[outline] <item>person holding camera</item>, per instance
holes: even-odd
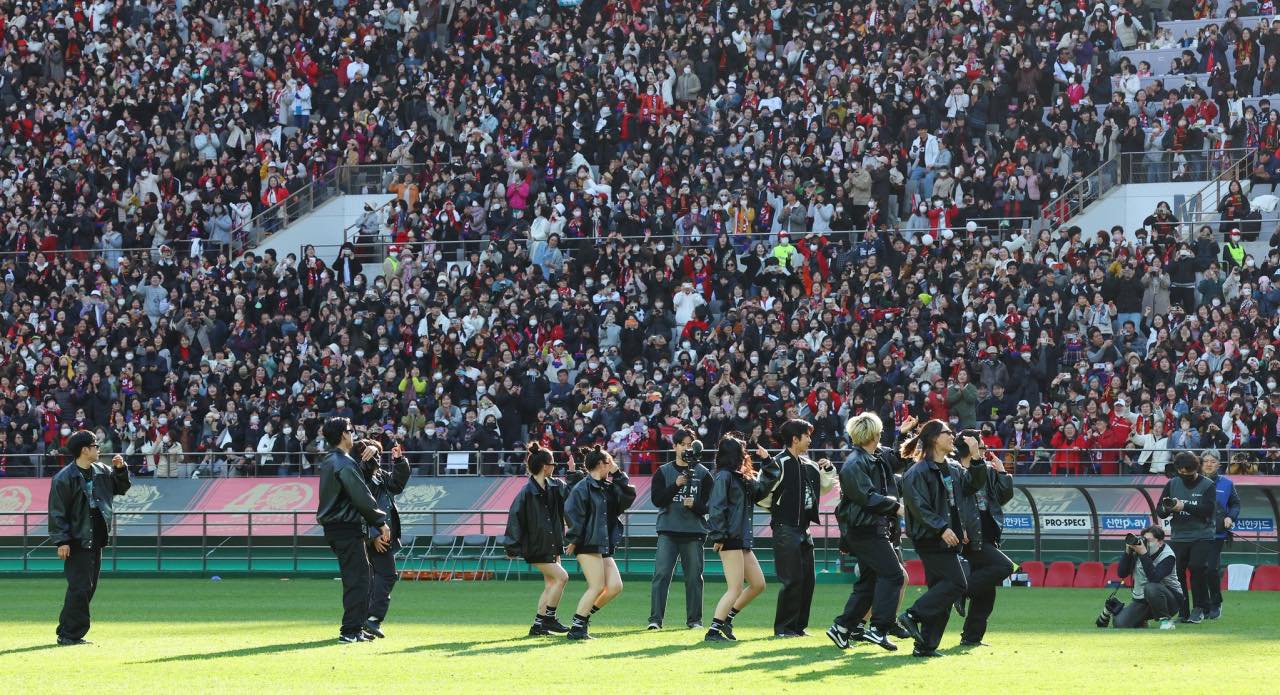
[[[704,447],[691,430],[682,427],[676,429],[672,437],[676,460],[660,467],[651,478],[651,499],[658,512],[656,526],[658,536],[651,590],[651,609],[648,622],[648,630],[661,630],[676,560],[679,556],[685,581],[686,624],[690,629],[702,627],[704,541],[708,529],[706,518],[712,487],[712,473],[698,461]]]
[[[879,444],[883,429],[882,423],[875,413],[863,412],[846,422],[846,432],[854,448],[840,469],[841,498],[836,511],[840,532],[840,550],[857,558],[858,577],[842,614],[836,618],[826,634],[840,650],[847,649],[854,638],[869,642],[895,652],[898,647],[890,639],[905,576],[899,555],[891,540],[892,532],[896,527],[900,506],[892,467],[881,454]],[[863,627],[863,617],[871,610],[870,627]]]
[[[1221,555],[1241,510],[1241,503],[1233,481],[1220,473],[1220,456],[1217,450],[1211,449],[1201,452],[1202,474],[1215,483],[1216,511],[1216,531],[1213,543],[1213,549],[1209,559],[1209,569],[1207,579],[1207,587],[1209,595],[1209,610],[1206,617],[1210,619],[1217,619],[1221,617],[1222,596],[1221,587]]]
[[[610,454],[600,445],[577,452],[583,461],[584,477],[573,485],[565,503],[567,553],[575,555],[589,586],[579,601],[567,638],[574,640],[591,639],[588,628],[591,617],[623,591],[623,583],[613,555],[623,536],[621,516],[635,500],[636,490]]]
[[[351,455],[362,467],[366,482],[379,507],[386,511],[391,534],[390,542],[381,540],[379,529],[370,528],[368,541],[371,572],[369,604],[369,616],[363,629],[374,637],[385,638],[381,625],[389,609],[390,595],[399,576],[395,561],[395,554],[401,547],[401,523],[394,497],[404,491],[410,476],[409,464],[398,443],[393,447],[391,453],[393,468],[390,472],[381,466],[382,446],[376,439],[366,438],[354,443]]]
[[[99,461],[99,444],[95,434],[86,430],[79,430],[68,437],[65,447],[70,463],[61,469],[50,481],[48,505],[48,523],[49,543],[57,548],[58,558],[63,561],[67,587],[56,633],[58,646],[89,644],[84,638],[91,626],[90,605],[96,592],[101,568],[102,550],[109,542],[114,497],[125,495],[131,486],[129,471],[121,454],[114,455],[110,468]]]
[[[1121,579],[1133,576],[1132,602],[1116,612],[1109,602],[1108,611],[1115,615],[1113,625],[1117,628],[1135,628],[1144,626],[1147,620],[1161,619],[1161,629],[1170,629],[1174,627],[1171,617],[1178,611],[1178,606],[1184,602],[1182,587],[1175,569],[1177,562],[1174,552],[1165,543],[1165,534],[1161,525],[1151,525],[1142,531],[1141,535],[1127,534],[1125,542],[1125,553],[1119,561],[1118,572]]]
[[[1159,518],[1171,518],[1172,544],[1177,561],[1177,574],[1180,578],[1190,572],[1190,593],[1193,597],[1194,611],[1188,601],[1187,592],[1183,591],[1179,613],[1182,623],[1201,623],[1210,608],[1208,584],[1210,562],[1216,530],[1216,487],[1213,481],[1200,474],[1200,458],[1193,453],[1181,452],[1174,457],[1173,465],[1176,475],[1165,484],[1157,508]]]
[[[948,460],[948,456],[955,450],[955,434],[946,422],[934,418],[922,426],[917,435],[908,438],[901,446],[900,456],[916,461],[906,472],[901,485],[906,509],[906,529],[924,566],[928,589],[908,610],[899,615],[897,621],[915,641],[913,657],[942,657],[937,650],[948,621],[952,605],[967,592],[967,578],[960,556],[964,528],[957,500],[957,491],[969,496],[984,488],[988,469],[984,462],[978,461],[966,469]]]
[[[727,434],[720,440],[717,450],[708,517],[709,536],[722,561],[727,586],[714,611],[712,624],[705,636],[705,641],[736,641],[732,628],[732,620],[765,589],[765,579],[759,562],[753,552],[753,504],[756,498],[756,474],[746,442],[734,434]],[[754,454],[763,460],[768,460],[767,452],[760,448]]]
[[[377,529],[379,541],[386,544],[391,543],[391,529],[387,522],[387,513],[378,507],[359,466],[350,454],[353,446],[354,429],[349,419],[342,417],[331,417],[323,424],[322,433],[330,450],[322,460],[319,469],[317,522],[323,527],[324,535],[338,560],[343,589],[343,616],[338,640],[342,643],[368,642],[375,637],[364,629],[368,617],[371,580],[371,566],[365,541],[367,528]]]
[[[508,557],[521,557],[543,575],[544,587],[539,597],[534,621],[529,630],[529,636],[541,636],[566,633],[570,630],[557,619],[556,611],[568,581],[568,576],[560,561],[564,543],[564,505],[567,486],[553,477],[554,465],[552,453],[535,441],[528,445],[525,463],[529,479],[512,503],[504,536],[501,542]]]
[[[956,450],[961,468],[969,469],[977,462],[985,462],[988,468],[985,484],[970,495],[959,489],[955,489],[964,529],[961,554],[968,568],[968,590],[955,603],[958,615],[965,618],[960,645],[966,647],[986,646],[982,641],[996,598],[996,588],[1014,571],[1014,563],[999,549],[1003,520],[1002,506],[1012,500],[1014,493],[1013,479],[997,456],[988,452],[976,430],[965,430],[961,434]]]
[[[774,624],[775,637],[805,637],[816,581],[813,541],[808,532],[809,524],[819,522],[818,506],[821,495],[836,485],[835,467],[826,459],[815,462],[805,456],[810,444],[813,427],[806,421],[792,418],[779,427],[777,437],[786,448],[765,464],[760,477],[759,504],[771,511],[771,528],[773,532],[776,574],[783,586],[779,592]]]

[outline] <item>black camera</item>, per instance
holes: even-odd
[[[1139,535],[1132,533],[1127,533],[1125,537],[1125,544],[1131,546],[1143,545],[1144,539]]]
[[[1178,501],[1172,498],[1166,497],[1161,500],[1158,505],[1158,509],[1161,515],[1169,515],[1173,512]]]
[[[689,447],[684,450],[681,457],[684,464],[691,467],[699,465],[703,451],[703,445],[700,441],[694,440]]]
[[[1116,598],[1114,591],[1104,603],[1104,610],[1100,613],[1095,622],[1095,625],[1100,628],[1104,628],[1108,627],[1115,616],[1118,616],[1125,606],[1123,602]]]

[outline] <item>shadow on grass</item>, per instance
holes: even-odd
[[[438,651],[443,652],[465,653],[473,647],[479,646],[514,643],[519,642],[521,647],[536,645],[544,637],[522,636],[517,635],[512,637],[498,640],[438,643],[431,643],[408,647],[391,654],[407,654]]]
[[[166,663],[194,660],[256,656],[323,647],[338,644],[337,639],[316,640],[305,642],[273,644],[218,652],[208,652],[193,654],[177,655],[144,661],[131,662],[135,664]]]
[[[872,651],[854,649],[842,651],[837,651],[811,643],[809,645],[776,650],[757,654],[749,661],[736,663],[714,672],[719,673],[737,673],[754,670],[785,674],[782,678],[793,681],[819,681],[833,676],[850,675],[870,675],[897,668],[906,667],[921,661],[910,656],[910,644],[906,644],[907,650],[892,653],[880,650]],[[810,669],[796,674],[786,674],[791,668],[805,668]]]
[[[53,643],[34,645],[26,647],[4,650],[0,650],[0,657],[17,654],[54,649],[58,648],[60,645]]]

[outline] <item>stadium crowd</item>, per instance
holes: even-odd
[[[1172,171],[1204,161],[1218,148],[1280,148],[1280,111],[1229,108],[1234,94],[1265,93],[1280,53],[1280,23],[1252,37],[1225,24],[1180,40],[1155,30],[1157,17],[1201,17],[1213,4],[1180,0],[1102,5],[1014,2],[665,2],[359,1],[259,3],[0,1],[0,329],[0,464],[5,475],[51,474],[69,433],[84,426],[141,474],[306,474],[321,451],[320,418],[337,414],[400,441],[419,472],[437,472],[442,451],[511,451],[536,438],[553,451],[603,441],[633,470],[648,471],[675,425],[692,426],[707,443],[734,429],[769,447],[774,426],[790,416],[813,422],[815,449],[844,449],[843,419],[868,408],[881,414],[889,441],[907,416],[939,418],[981,431],[1021,472],[1162,472],[1174,449],[1255,450],[1232,462],[1232,474],[1268,469],[1280,455],[1280,358],[1276,358],[1279,251],[1255,258],[1232,230],[1250,213],[1247,195],[1230,196],[1222,227],[1181,224],[1164,203],[1141,229],[1087,230],[1063,226],[1055,201],[1119,151]],[[363,218],[360,243],[337,249],[270,249],[232,257],[253,218],[336,166],[386,165],[395,203]],[[1131,63],[1111,66],[1109,52],[1164,42],[1187,47],[1197,70],[1216,75],[1207,87],[1128,89]],[[1244,174],[1262,184],[1280,173],[1274,156]],[[488,452],[481,468],[495,473],[507,459]]]

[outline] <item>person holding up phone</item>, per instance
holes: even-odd
[[[401,524],[394,497],[403,492],[410,477],[410,467],[398,443],[391,450],[393,468],[389,471],[381,467],[382,445],[375,439],[365,438],[354,443],[351,454],[361,467],[370,490],[379,507],[386,511],[391,534],[390,541],[383,541],[379,529],[370,527],[368,545],[371,574],[369,602],[369,616],[364,627],[365,631],[377,638],[385,638],[381,626],[388,610],[391,592],[399,576],[395,562],[395,554],[401,547]]]
[[[705,636],[705,641],[736,641],[732,626],[733,618],[756,598],[765,589],[765,579],[759,562],[753,552],[753,503],[757,496],[756,472],[745,442],[733,433],[724,436],[718,444],[708,517],[709,537],[722,560],[727,586],[715,609],[712,624]],[[768,459],[767,452],[758,446],[756,453],[760,459]]]
[[[559,561],[564,543],[564,507],[567,488],[564,483],[552,477],[554,466],[552,453],[535,441],[528,445],[525,465],[530,479],[517,495],[511,506],[505,533],[501,542],[509,558],[521,557],[543,575],[544,587],[539,597],[534,622],[529,631],[529,636],[541,636],[566,633],[570,630],[557,619],[556,611],[569,577]]]
[[[574,640],[592,639],[587,628],[591,617],[621,593],[624,585],[612,554],[623,538],[621,516],[635,500],[636,490],[630,483],[626,473],[620,470],[613,458],[603,447],[598,445],[578,452],[578,458],[582,458],[586,476],[572,487],[565,504],[565,518],[568,528],[566,553],[575,555],[589,586],[579,601],[567,638]]]
[[[967,580],[959,553],[963,528],[955,493],[957,489],[971,495],[986,484],[987,466],[980,462],[965,470],[947,458],[955,449],[956,436],[947,423],[936,419],[925,423],[916,434],[901,445],[900,456],[916,461],[905,473],[902,483],[902,493],[907,510],[906,519],[907,532],[924,566],[928,590],[906,611],[899,615],[897,621],[915,641],[913,657],[942,657],[936,650],[946,627],[953,603],[967,592]]]
[[[989,469],[984,485],[970,494],[961,489],[955,490],[964,529],[961,554],[969,567],[967,592],[955,602],[957,613],[966,619],[961,637],[961,647],[987,646],[982,642],[996,598],[996,589],[1014,570],[1013,562],[999,550],[1003,518],[1002,506],[1010,501],[1014,494],[1013,480],[997,457],[987,450],[977,430],[964,430],[956,449],[961,469],[969,470],[976,464],[985,462]],[[954,477],[953,484],[960,482],[960,478]]]

